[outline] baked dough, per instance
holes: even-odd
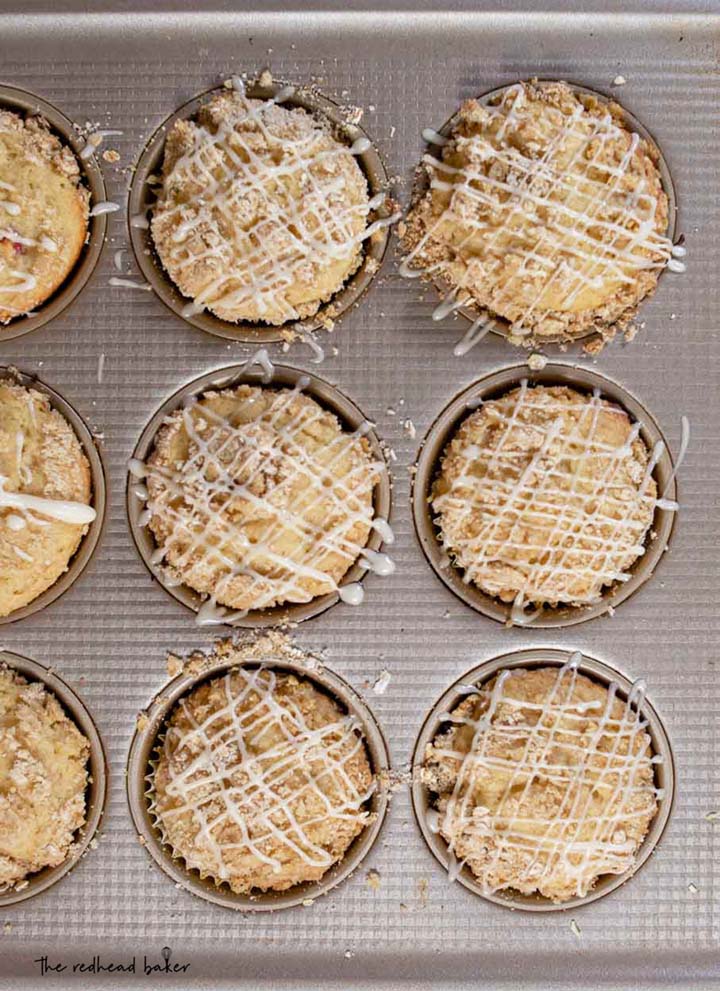
[[[71,719],[67,717],[57,699],[38,682],[31,682],[5,666],[0,666],[0,887],[21,884],[31,873],[61,864],[68,857],[76,832],[86,823],[86,806],[85,795],[88,778],[89,743]]]
[[[524,385],[484,404],[464,420],[446,448],[432,491],[432,507],[444,548],[468,581],[505,603],[514,603],[512,619],[523,622],[525,606],[585,605],[598,601],[606,587],[627,579],[628,571],[644,552],[644,543],[655,514],[657,487],[651,473],[651,458],[638,430],[624,410],[595,394],[585,395],[567,387]]]
[[[674,247],[667,237],[668,203],[658,168],[658,149],[625,127],[620,106],[576,93],[564,82],[546,84],[519,83],[504,90],[489,107],[471,99],[462,105],[439,159],[427,154],[422,163],[428,179],[427,189],[410,210],[402,239],[406,256],[404,272],[422,272],[434,281],[447,300],[447,310],[465,303],[482,315],[499,318],[508,329],[511,342],[528,346],[550,340],[571,340],[595,332],[608,339],[629,323],[641,301],[654,291],[660,271],[670,262]]]
[[[204,615],[212,616],[215,603],[241,612],[286,603],[305,602],[338,589],[338,583],[364,550],[373,522],[373,491],[383,466],[372,460],[366,438],[344,432],[336,417],[300,391],[241,385],[235,388],[208,392],[171,415],[160,430],[147,466],[148,523],[158,546],[156,561],[164,560],[170,581],[181,582],[208,598]]]
[[[650,741],[641,715],[609,689],[578,673],[575,661],[560,668],[515,669],[504,671],[461,702],[452,714],[450,726],[427,747],[421,777],[433,794],[439,832],[447,842],[456,866],[466,864],[487,894],[508,889],[527,894],[537,893],[557,903],[586,895],[602,875],[623,873],[634,866],[636,854],[658,809]]]
[[[153,811],[166,842],[188,867],[239,893],[287,889],[299,883],[319,880],[332,865],[338,862],[371,819],[366,805],[375,783],[356,718],[343,713],[335,702],[304,678],[275,672],[270,668],[236,668],[197,687],[178,703],[169,719],[152,780]]]
[[[0,325],[41,305],[63,282],[74,267],[87,237],[89,193],[80,182],[80,170],[75,154],[52,133],[46,121],[38,117],[23,118],[11,112],[0,110]]]
[[[90,468],[77,436],[62,415],[52,407],[46,395],[8,379],[0,379],[0,616],[5,616],[33,601],[63,574],[95,515],[95,510],[89,505],[92,493]]]
[[[224,92],[213,97],[199,112],[196,120],[178,120],[167,135],[160,193],[152,215],[151,232],[159,256],[170,277],[184,296],[191,297],[197,310],[207,309],[221,319],[278,325],[311,316],[338,291],[360,264],[370,208],[366,179],[350,149],[334,137],[327,126],[300,108],[287,108],[270,101],[248,100],[239,92]]]

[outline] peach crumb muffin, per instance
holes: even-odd
[[[89,209],[89,193],[81,183],[79,164],[73,152],[56,137],[41,117],[24,117],[0,109],[0,324],[6,324],[16,317],[27,313],[47,300],[64,281],[75,265],[87,237]]]
[[[67,717],[57,699],[38,682],[30,682],[6,666],[0,665],[0,888],[20,885],[34,872],[61,864],[70,852],[76,833],[86,822],[85,794],[88,778],[89,743],[71,719]]]
[[[70,425],[44,394],[10,379],[0,379],[0,617],[5,616],[33,601],[64,573],[96,513],[89,504],[92,496],[90,467],[77,437]]]
[[[344,431],[336,416],[298,390],[241,385],[234,388],[207,392],[169,416],[157,437],[147,464],[141,470],[148,482],[147,522],[157,545],[155,563],[163,562],[168,580],[189,586],[206,598],[199,620],[211,622],[223,617],[225,607],[241,613],[282,604],[309,602],[315,597],[339,590],[339,582],[362,553],[374,522],[373,494],[383,465],[372,460],[370,447],[365,437]]]
[[[486,106],[474,99],[463,103],[438,158],[426,154],[422,164],[428,179],[426,190],[410,208],[402,239],[406,257],[402,272],[427,275],[446,297],[447,310],[467,304],[482,317],[499,318],[512,343],[530,346],[548,340],[572,340],[596,332],[598,345],[628,325],[642,300],[654,291],[660,271],[667,265],[678,271],[685,267],[672,256],[685,251],[668,240],[668,202],[658,166],[659,154],[653,145],[626,127],[620,106],[575,91],[564,82],[520,83],[506,88]]]
[[[461,702],[448,717],[449,725],[427,746],[421,776],[433,796],[435,811],[430,814],[451,852],[453,873],[466,864],[487,894],[502,891],[538,894],[558,903],[589,894],[600,876],[620,874],[632,869],[639,848],[656,813],[659,793],[655,786],[652,748],[645,721],[635,707],[617,696],[615,686],[605,687],[578,673],[574,660],[560,668],[506,669]]]
[[[525,381],[521,387],[486,402],[463,421],[444,451],[439,472],[432,489],[431,502],[442,545],[465,579],[486,593],[514,606],[510,618],[519,624],[529,619],[525,607],[581,606],[597,602],[606,588],[628,579],[628,570],[645,553],[645,542],[657,506],[657,488],[652,473],[654,462],[640,434],[640,425],[631,421],[626,411],[595,394],[586,395],[566,386],[530,386]]]
[[[366,806],[375,784],[357,718],[344,713],[335,701],[304,678],[266,668],[237,667],[192,689],[174,708],[161,739],[151,785],[153,799],[152,810],[165,842],[188,867],[238,893],[285,890],[299,883],[319,880],[333,864],[338,862],[372,818]]]
[[[321,120],[302,109],[282,106],[278,102],[247,99],[243,92],[227,91],[214,95],[192,120],[177,120],[167,135],[159,196],[152,215],[151,234],[165,270],[196,313],[206,309],[227,322],[257,322],[274,326],[309,317],[337,292],[361,264],[370,208],[367,183],[353,153]]]

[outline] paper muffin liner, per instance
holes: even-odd
[[[596,901],[621,887],[643,867],[657,848],[672,813],[675,790],[675,771],[672,747],[664,726],[654,706],[644,697],[637,708],[648,724],[646,730],[650,738],[652,753],[661,759],[655,766],[655,784],[658,791],[656,812],[638,849],[632,866],[622,874],[602,874],[585,896],[575,897],[562,902],[555,902],[539,894],[528,895],[508,890],[493,893],[485,890],[467,865],[463,865],[455,881],[474,894],[501,907],[538,913],[574,910]],[[431,828],[428,815],[434,808],[435,795],[421,779],[421,770],[424,764],[426,748],[447,725],[444,719],[468,694],[469,686],[480,687],[504,670],[564,666],[575,652],[569,650],[543,647],[526,649],[502,655],[481,663],[457,679],[444,693],[427,715],[417,738],[412,759],[412,803],[417,825],[431,853],[446,871],[450,871],[451,859],[446,840]],[[603,687],[616,684],[618,698],[626,703],[633,689],[633,681],[609,665],[581,653],[577,671]]]
[[[90,747],[85,806],[85,823],[76,831],[75,838],[64,861],[55,867],[46,867],[30,875],[23,881],[0,892],[0,908],[9,907],[44,892],[68,874],[92,847],[93,841],[103,817],[107,796],[107,762],[102,741],[91,715],[79,696],[54,670],[29,659],[8,651],[0,651],[0,665],[4,665],[22,675],[29,682],[38,682],[59,701],[67,716],[72,720],[88,741]]]
[[[253,343],[268,343],[298,339],[309,341],[312,348],[317,348],[311,337],[315,331],[332,327],[361,299],[381,267],[390,240],[390,226],[381,227],[363,242],[363,254],[359,265],[342,286],[313,316],[276,326],[247,321],[235,323],[221,319],[208,311],[189,313],[190,298],[183,295],[167,273],[158,255],[147,223],[156,198],[152,180],[161,174],[166,136],[176,121],[192,119],[212,96],[229,91],[226,84],[207,90],[184,104],[163,122],[147,143],[134,171],[128,199],[128,219],[130,239],[138,266],[160,300],[181,319],[196,328],[225,339]],[[355,157],[367,181],[370,200],[386,193],[384,202],[368,215],[368,227],[377,220],[389,220],[393,212],[393,204],[388,191],[389,181],[384,164],[372,140],[360,126],[345,120],[338,105],[312,88],[273,79],[242,80],[249,99],[268,100],[282,91],[293,91],[282,101],[284,107],[304,109],[328,125],[335,138],[349,147],[359,140],[368,146]]]
[[[324,667],[311,669],[293,660],[270,658],[266,662],[209,661],[199,673],[182,673],[166,685],[141,721],[132,742],[128,759],[127,784],[130,811],[141,843],[158,866],[175,882],[192,893],[206,900],[237,911],[274,911],[300,905],[308,906],[352,874],[371,850],[379,835],[388,808],[389,770],[389,754],[382,732],[364,701],[344,680]],[[235,669],[268,669],[306,681],[338,702],[340,709],[357,717],[376,786],[368,798],[367,821],[341,858],[329,867],[319,880],[301,883],[281,891],[270,890],[247,894],[234,893],[229,884],[212,873],[188,866],[183,854],[173,848],[156,805],[154,779],[164,743],[168,720],[179,701],[200,685]]]
[[[350,399],[323,379],[291,366],[272,364],[270,378],[265,367],[258,367],[251,361],[218,369],[192,381],[173,394],[158,410],[147,424],[133,453],[133,459],[145,463],[151,454],[158,431],[169,414],[185,405],[188,400],[210,390],[232,388],[243,384],[273,388],[295,388],[303,381],[302,392],[337,417],[343,427],[350,431],[357,429],[368,420]],[[204,597],[186,585],[175,581],[164,565],[153,562],[152,557],[157,548],[152,531],[140,521],[146,505],[142,486],[130,473],[127,480],[126,503],[131,532],[137,550],[150,573],[172,597],[197,614],[205,601]],[[251,610],[244,616],[228,620],[223,624],[239,628],[266,628],[296,623],[317,616],[340,601],[339,592],[333,591],[300,603],[287,603],[268,608]],[[392,515],[391,480],[383,446],[374,430],[365,433],[373,460],[384,465],[373,492],[373,517],[389,521]],[[339,582],[339,588],[362,581],[368,570],[360,555]],[[378,529],[373,528],[363,549],[377,553],[384,547],[384,537]]]
[[[101,214],[89,218],[86,242],[73,268],[64,281],[52,295],[29,314],[19,316],[6,325],[0,325],[0,343],[20,337],[41,327],[63,312],[81,291],[91,276],[102,252],[107,228],[107,215]],[[72,121],[50,103],[32,93],[8,85],[0,85],[0,109],[11,111],[22,117],[40,116],[48,123],[51,129],[74,153],[80,168],[82,182],[90,193],[90,206],[106,201],[107,195],[102,172],[94,157],[80,157],[86,144]]]
[[[96,511],[96,518],[89,526],[78,547],[68,563],[67,568],[51,586],[26,605],[0,618],[0,626],[23,619],[43,609],[64,594],[77,580],[91,561],[96,551],[104,528],[107,497],[107,485],[105,469],[98,445],[89,428],[78,412],[59,394],[34,375],[26,374],[15,368],[0,365],[0,381],[8,380],[37,391],[48,397],[51,406],[57,410],[71,426],[89,463],[91,475],[91,505]]]
[[[597,389],[603,398],[622,408],[632,420],[641,423],[640,436],[650,453],[658,443],[663,443],[663,451],[652,474],[656,482],[659,496],[672,501],[677,500],[677,485],[669,446],[655,419],[639,400],[614,381],[586,368],[554,361],[538,371],[531,371],[526,364],[508,366],[487,374],[456,396],[434,422],[422,443],[417,460],[417,470],[413,477],[412,510],[416,534],[427,561],[441,581],[460,599],[478,612],[505,625],[511,622],[512,605],[486,593],[474,584],[464,580],[462,571],[448,557],[442,546],[429,499],[445,448],[461,424],[481,402],[505,395],[526,380],[532,385],[571,387],[585,394]],[[645,553],[637,559],[629,570],[631,576],[628,581],[607,586],[598,600],[588,605],[572,605],[544,606],[533,620],[522,626],[526,629],[572,626],[613,611],[651,578],[664,556],[673,534],[677,512],[657,506],[645,540]]]

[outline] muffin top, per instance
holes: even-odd
[[[72,428],[59,411],[52,407],[46,395],[9,379],[0,379],[0,616],[4,616],[29,603],[53,584],[64,571],[96,514],[91,505],[91,481],[90,468],[79,441]]]
[[[80,182],[80,170],[75,154],[50,131],[48,123],[38,117],[23,118],[11,112],[0,110],[0,324],[6,324],[15,317],[27,313],[47,299],[61,284],[74,266],[87,236],[89,194]]]
[[[208,392],[171,415],[160,430],[147,466],[148,523],[158,546],[156,561],[164,561],[169,580],[183,583],[210,599],[199,618],[212,620],[216,603],[240,612],[305,601],[336,590],[342,577],[358,558],[367,542],[373,522],[373,491],[384,466],[372,460],[367,440],[359,432],[345,433],[336,416],[299,391],[242,385],[235,388]]]
[[[456,867],[466,864],[488,894],[508,889],[526,894],[537,893],[556,902],[587,895],[601,875],[623,873],[631,867],[658,807],[651,744],[644,719],[633,706],[617,697],[614,685],[607,688],[578,673],[575,660],[559,668],[507,669],[461,702],[448,717],[450,725],[427,746],[421,777],[434,795],[438,830],[447,842]]]
[[[318,880],[344,853],[370,820],[366,805],[375,783],[357,718],[342,712],[336,702],[306,679],[262,668],[235,668],[195,688],[177,703],[165,730],[152,780],[154,814],[164,839],[187,866],[239,893],[287,889],[298,883]]]
[[[577,96],[565,82],[540,85],[521,83],[507,88],[490,107],[470,99],[461,108],[439,159],[427,154],[422,163],[428,179],[427,190],[409,211],[403,238],[407,268],[425,272],[452,301],[505,321],[513,344],[573,339],[595,331],[607,338],[628,324],[641,300],[654,290],[659,272],[670,261],[673,245],[667,237],[668,205],[657,164],[657,149],[623,125],[621,108],[589,96]]]
[[[167,136],[160,193],[152,215],[151,230],[157,252],[170,277],[184,295],[194,300],[196,310],[207,309],[221,319],[278,325],[314,315],[360,265],[369,209],[367,182],[352,152],[318,119],[299,108],[289,109],[271,101],[248,100],[242,93],[228,91],[216,95],[200,109],[196,120],[177,120]]]
[[[76,832],[86,821],[85,791],[88,779],[87,767],[90,750],[89,743],[71,719],[67,717],[57,699],[38,682],[30,682],[6,666],[0,666],[0,886],[17,885],[39,869],[60,865],[68,855]]]
[[[431,502],[443,546],[464,577],[488,594],[513,605],[512,620],[526,622],[525,605],[591,604],[599,599],[605,587],[628,578],[627,570],[644,552],[644,541],[654,516],[657,492],[649,452],[639,435],[640,425],[632,422],[624,410],[595,394],[585,395],[564,386],[528,386],[527,382],[499,398],[488,401],[464,420],[443,453],[440,471],[433,485]]]

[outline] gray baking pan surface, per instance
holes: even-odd
[[[657,4],[597,7],[595,13],[516,12],[503,3],[493,12],[400,4],[392,11],[311,11],[303,4],[241,11],[201,4],[178,14],[118,3],[115,13],[73,13],[74,4],[38,5],[0,15],[0,82],[37,93],[79,125],[122,130],[99,148],[119,152],[118,162],[100,158],[109,198],[124,208],[108,216],[108,242],[91,280],[69,307],[38,331],[0,343],[0,362],[38,376],[74,406],[98,436],[108,473],[109,507],[100,546],[84,575],[52,606],[0,630],[0,647],[56,669],[83,698],[103,738],[110,767],[110,797],[96,846],[55,887],[1,912],[0,983],[4,987],[452,988],[712,987],[720,975],[720,820],[706,817],[720,807],[718,535],[720,528],[720,410],[718,130],[720,29],[719,7]],[[655,297],[642,308],[638,335],[629,345],[618,340],[594,359],[575,351],[547,353],[597,370],[644,403],[677,453],[682,414],[690,420],[692,440],[677,482],[681,509],[668,551],[653,577],[609,616],[558,629],[507,629],[463,604],[431,571],[412,526],[409,470],[424,434],[452,398],[480,377],[526,357],[491,335],[462,360],[452,356],[463,323],[431,321],[434,294],[396,276],[392,250],[365,298],[323,341],[326,361],[314,366],[308,347],[270,345],[271,357],[318,374],[354,400],[392,450],[396,574],[365,579],[366,600],[358,609],[339,604],[300,625],[294,635],[364,696],[386,734],[395,771],[406,773],[417,735],[434,701],[464,672],[501,653],[533,647],[578,649],[634,678],[643,677],[673,746],[677,783],[674,809],[661,843],[642,870],[616,891],[580,909],[553,913],[508,912],[451,883],[426,846],[414,821],[407,784],[396,791],[380,839],[356,873],[310,907],[241,915],[194,897],[163,876],[137,841],[127,810],[124,771],[137,714],[166,681],[165,654],[206,646],[225,630],[195,626],[192,614],[152,580],[132,544],[125,513],[126,462],[152,413],[187,381],[250,356],[254,346],[224,341],[186,325],[150,292],[111,286],[117,250],[125,278],[142,281],[132,261],[124,209],[132,168],[155,129],[181,105],[234,73],[255,75],[267,65],[279,79],[316,84],[332,100],[364,108],[362,126],[375,141],[404,203],[423,147],[421,130],[442,125],[462,100],[524,77],[563,78],[617,97],[653,134],[673,173],[687,249],[687,273],[663,275]],[[72,964],[126,965],[135,957],[136,974],[72,972]],[[384,695],[371,688],[384,668],[392,677]],[[143,973],[168,959],[170,973]],[[40,972],[40,958],[65,971]]]

